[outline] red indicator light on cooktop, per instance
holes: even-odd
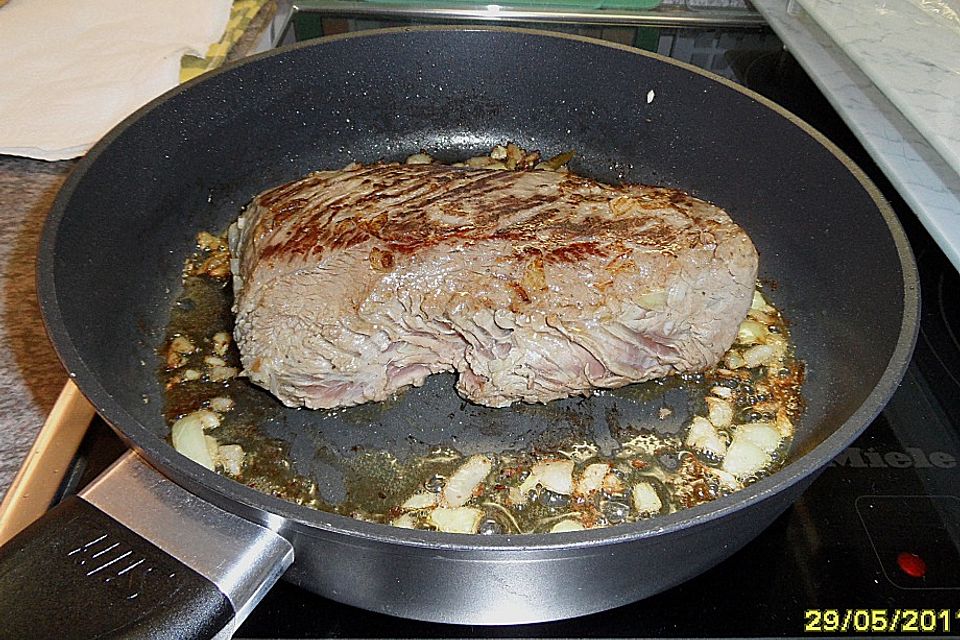
[[[915,578],[921,578],[925,575],[927,568],[926,564],[922,558],[915,554],[907,552],[900,552],[897,557],[897,562],[901,570],[908,575]]]

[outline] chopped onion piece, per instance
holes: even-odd
[[[429,164],[433,162],[433,158],[429,155],[425,153],[421,152],[421,153],[414,154],[406,158],[405,164],[412,165]]]
[[[766,453],[772,453],[779,447],[781,439],[780,434],[776,427],[769,423],[761,422],[738,425],[734,431],[733,441],[744,440],[748,441]]]
[[[233,399],[228,397],[214,397],[207,402],[214,411],[222,413],[231,410],[234,406],[235,403]]]
[[[470,507],[461,507],[451,508],[439,507],[430,512],[429,521],[440,531],[450,533],[476,533],[484,511]]]
[[[742,357],[746,367],[753,368],[761,365],[770,365],[775,363],[779,357],[779,351],[775,345],[769,344],[760,344],[751,347],[744,351]]]
[[[696,416],[691,423],[685,441],[686,445],[696,450],[709,453],[721,458],[725,455],[727,448],[726,444],[710,421],[700,416]]]
[[[204,249],[211,251],[221,249],[223,244],[222,239],[206,231],[202,231],[197,234],[196,240],[199,246]]]
[[[754,309],[750,309],[747,314],[749,318],[767,327],[776,323],[776,319],[770,315],[761,311]],[[768,330],[767,337],[770,335]]]
[[[443,496],[445,504],[450,507],[460,507],[468,501],[477,487],[488,475],[492,467],[492,461],[483,455],[475,455],[470,458],[450,476],[443,490]]]
[[[175,352],[181,354],[189,354],[194,352],[195,347],[191,341],[185,336],[177,336],[170,342],[170,349]]]
[[[721,486],[730,491],[734,491],[740,489],[743,485],[730,473],[721,469],[710,467],[705,467],[712,475],[716,477]]]
[[[414,510],[419,509],[431,508],[437,505],[439,500],[439,495],[432,492],[421,492],[413,495],[404,502],[401,506],[402,509]]]
[[[555,533],[575,531],[580,531],[586,529],[580,521],[571,518],[562,520],[553,526],[550,531],[551,533]]]
[[[524,157],[524,152],[519,146],[512,142],[509,142],[506,147],[506,153],[505,164],[507,169],[514,170]]]
[[[774,309],[768,304],[760,291],[755,290],[753,296],[751,304],[751,309],[753,309],[768,313]]]
[[[721,429],[729,427],[733,421],[734,413],[733,408],[730,403],[722,399],[711,397],[706,397],[705,400],[708,406],[708,418],[715,428]]]
[[[188,363],[188,359],[185,355],[178,353],[172,349],[167,352],[166,361],[167,369],[175,369],[183,366]]]
[[[792,436],[794,432],[794,428],[792,422],[784,410],[781,409],[777,414],[775,424],[782,438],[787,438]]]
[[[600,490],[603,485],[603,481],[610,469],[609,463],[595,463],[587,466],[576,482],[574,492],[585,496]]]
[[[202,430],[210,430],[220,426],[220,419],[217,413],[206,409],[202,409],[190,413],[183,416],[174,423],[174,428],[178,424],[196,423]],[[182,425],[180,428],[184,428]]]
[[[214,351],[219,356],[225,355],[231,340],[231,335],[227,332],[217,332],[212,338],[214,345]]]
[[[188,414],[174,423],[171,429],[171,439],[174,447],[178,452],[199,464],[211,470],[214,470],[214,463],[206,442],[202,422],[193,414]]]
[[[496,162],[488,156],[476,156],[469,158],[465,162],[467,166],[474,167],[485,167]]]
[[[201,409],[185,416],[186,417],[192,416],[199,420],[204,430],[210,430],[219,427],[220,423],[220,417],[214,411],[203,409]]]
[[[768,454],[748,440],[735,438],[729,446],[721,467],[725,471],[733,475],[739,479],[746,478],[757,472],[767,464],[770,458]]]
[[[585,442],[582,442],[571,445],[568,451],[558,451],[570,459],[576,462],[584,462],[596,456],[599,449],[596,444]]]
[[[744,366],[745,362],[740,353],[735,350],[731,349],[726,355],[724,359],[724,363],[728,369],[738,369]]]
[[[572,476],[575,464],[572,460],[564,460],[560,461],[555,461],[541,462],[534,465],[530,474],[537,477],[539,483],[545,488],[555,493],[566,495],[570,495],[573,491],[573,483]]]
[[[636,512],[641,515],[650,515],[659,513],[663,506],[663,504],[655,488],[649,482],[640,482],[633,486],[633,505]]]
[[[219,457],[219,445],[217,441],[214,437],[207,435],[204,436],[208,452],[212,460],[216,463]]]
[[[733,395],[733,391],[728,387],[718,385],[714,387],[709,391],[714,395],[727,400],[731,399]]]
[[[204,363],[211,367],[222,367],[226,365],[226,362],[222,358],[215,356],[205,356],[204,359]]]
[[[215,456],[215,461],[222,465],[225,471],[229,474],[235,476],[239,475],[245,457],[245,453],[241,446],[237,444],[232,444],[228,445],[219,445],[217,456]]]
[[[737,340],[740,344],[751,345],[761,342],[763,338],[768,332],[767,328],[759,322],[751,319],[746,319],[739,325]]]
[[[411,513],[405,513],[391,521],[391,525],[397,527],[402,528],[413,529],[417,528],[415,519]]]
[[[219,382],[234,378],[238,374],[238,370],[233,367],[228,367],[214,366],[207,370],[207,378],[213,382]]]

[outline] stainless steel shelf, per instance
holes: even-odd
[[[752,9],[691,9],[671,7],[632,11],[620,9],[580,9],[560,7],[547,7],[511,6],[496,4],[442,4],[438,3],[384,4],[372,2],[341,0],[298,0],[292,4],[293,12],[315,13],[333,17],[359,17],[398,20],[476,22],[585,24],[596,25],[682,27],[750,28],[763,27],[766,23],[762,16]]]

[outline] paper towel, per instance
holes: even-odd
[[[203,56],[210,44],[219,40],[229,19],[231,0],[13,0],[0,10],[0,153],[57,161],[81,155],[127,115],[178,83],[181,56],[189,52]]]

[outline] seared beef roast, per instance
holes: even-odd
[[[376,164],[315,173],[258,195],[231,230],[237,339],[245,374],[291,406],[326,408],[382,400],[408,385],[421,385],[432,372],[459,371],[458,392],[475,403],[499,407],[518,401],[541,402],[713,366],[730,346],[750,305],[757,271],[757,254],[747,234],[717,207],[673,189],[637,185],[611,186],[568,173],[477,169],[435,165]]]

